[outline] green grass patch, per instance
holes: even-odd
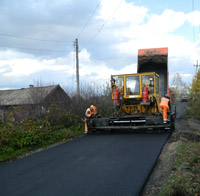
[[[200,144],[198,143],[194,143],[188,142],[190,143],[180,144],[178,147],[178,151],[176,159],[176,165],[175,169],[172,173],[169,180],[163,188],[159,195],[162,196],[198,196],[200,193]]]
[[[12,124],[1,124],[0,129],[0,163],[6,161],[14,159],[31,151],[35,150],[39,148],[44,148],[55,143],[69,140],[70,139],[84,134],[84,125],[81,123],[77,123],[77,125],[73,125],[68,128],[56,127],[50,127],[48,124],[44,126],[45,122],[36,122],[30,121],[30,122],[23,124],[16,125]]]

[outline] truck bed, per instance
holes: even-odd
[[[137,71],[138,73],[151,72],[155,72],[159,75],[160,79],[160,90],[161,96],[164,96],[168,91],[168,52],[168,48],[155,48],[151,49],[139,49],[138,52],[138,64]]]

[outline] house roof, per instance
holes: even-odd
[[[45,100],[46,97],[50,94],[57,88],[62,88],[58,85],[56,85],[41,87],[34,87],[30,85],[30,88],[25,88],[14,90],[0,90],[0,105],[4,106],[17,105],[22,105],[35,104],[40,103],[40,102]]]

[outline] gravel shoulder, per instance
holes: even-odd
[[[200,141],[200,135],[197,134],[194,130],[192,131],[190,127],[188,125],[187,120],[182,119],[182,116],[186,108],[187,104],[182,102],[177,105],[177,117],[175,125],[176,125],[176,129],[168,140],[163,149],[161,154],[160,155],[156,165],[150,177],[143,190],[142,195],[143,196],[155,196],[159,195],[159,193],[162,187],[167,181],[168,180],[171,173],[175,168],[175,160],[177,152],[177,146],[185,141],[189,140],[190,141]]]

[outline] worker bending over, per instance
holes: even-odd
[[[97,114],[97,107],[93,105],[91,105],[90,108],[87,109],[85,115],[85,134],[87,134],[88,130],[88,124],[89,120],[93,115]]]
[[[163,109],[163,121],[165,125],[167,122],[167,112],[170,108],[170,98],[168,94],[165,94],[165,96],[161,98],[160,107],[161,108]]]

